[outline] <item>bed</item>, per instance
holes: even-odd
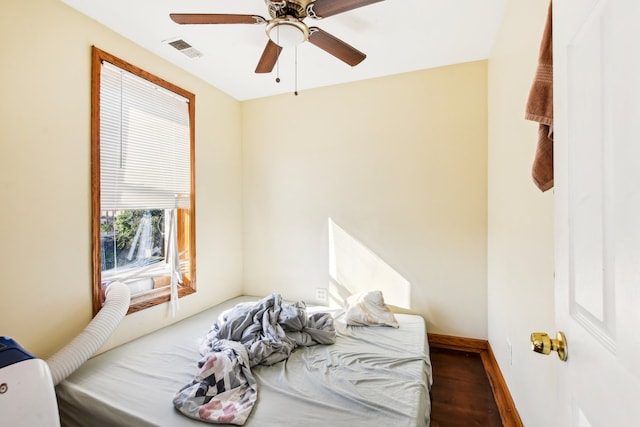
[[[368,425],[413,426],[429,426],[431,370],[425,322],[421,316],[395,313],[399,328],[346,326],[344,311],[310,306],[306,312],[327,311],[332,312],[336,334],[335,344],[296,348],[286,360],[269,366],[255,366],[251,368],[258,387],[257,401],[244,425],[249,427],[282,426],[363,426]],[[242,303],[253,303],[260,298],[243,296],[234,298],[186,319],[103,353],[89,360],[56,388],[62,426],[175,426],[204,427],[207,423],[187,417],[174,408],[172,401],[178,390],[193,379],[200,356],[198,349],[204,337],[222,313]]]

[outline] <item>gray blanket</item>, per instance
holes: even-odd
[[[189,417],[213,423],[227,423],[241,425],[245,423],[257,398],[257,385],[250,368],[258,364],[271,365],[286,359],[296,347],[335,343],[336,334],[332,316],[328,313],[317,313],[307,316],[305,304],[301,302],[293,303],[283,303],[280,294],[273,294],[254,304],[247,303],[238,305],[222,314],[206,336],[200,348],[203,358],[197,363],[200,370],[192,382],[184,386],[175,396],[173,402],[177,410]]]

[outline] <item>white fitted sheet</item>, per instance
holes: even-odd
[[[419,315],[395,314],[401,327],[397,329],[386,327],[347,327],[340,312],[334,312],[337,335],[336,343],[296,349],[287,360],[271,366],[257,366],[251,369],[258,383],[258,399],[245,425],[249,427],[288,426],[297,427],[386,425],[393,426],[428,426],[430,410],[429,392],[432,381],[425,322]],[[187,418],[173,408],[172,397],[184,385],[190,383],[197,371],[198,345],[221,313],[241,302],[258,301],[258,297],[237,297],[179,322],[110,350],[89,360],[56,388],[62,426],[202,426],[208,423]]]

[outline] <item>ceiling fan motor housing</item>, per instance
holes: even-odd
[[[301,20],[307,17],[307,6],[313,2],[313,0],[283,0],[279,1],[265,0],[272,18],[276,18],[283,17],[288,15]]]

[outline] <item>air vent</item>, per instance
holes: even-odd
[[[194,48],[187,42],[181,39],[176,39],[178,40],[168,41],[168,44],[190,58],[197,58],[203,56],[201,52]]]

